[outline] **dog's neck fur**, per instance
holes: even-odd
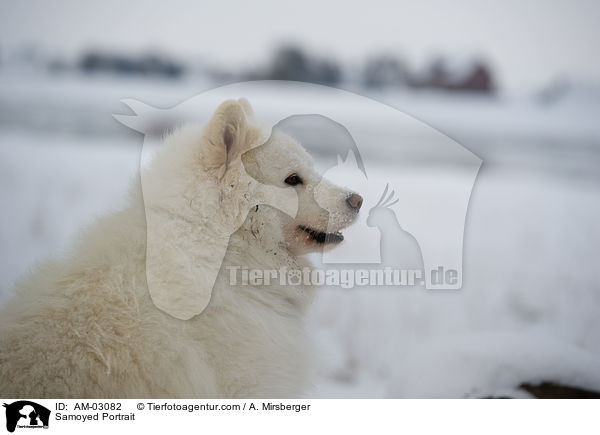
[[[226,280],[225,284],[229,284],[230,272],[230,267],[242,267],[250,270],[254,269],[262,271],[277,270],[301,270],[312,267],[310,263],[305,257],[296,257],[289,251],[283,234],[281,221],[287,218],[281,211],[266,206],[259,206],[249,212],[245,222],[231,237],[220,274],[219,280]],[[278,279],[268,285],[250,286],[252,285],[224,286],[235,292],[248,295],[275,310],[289,314],[298,315],[303,313],[313,299],[314,289],[303,286],[281,285]]]

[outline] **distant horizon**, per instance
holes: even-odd
[[[9,53],[27,44],[35,44],[52,54],[73,58],[87,49],[94,48],[130,52],[159,51],[229,69],[249,68],[266,63],[275,48],[286,43],[296,44],[316,55],[332,58],[345,65],[359,64],[373,54],[390,53],[406,59],[412,68],[419,68],[435,55],[462,56],[479,56],[492,66],[500,89],[509,92],[535,91],[546,86],[556,78],[565,76],[575,81],[600,82],[600,63],[597,48],[600,42],[600,29],[595,19],[600,13],[600,3],[588,0],[570,2],[533,0],[523,4],[514,0],[502,3],[468,0],[452,4],[438,0],[420,2],[372,0],[368,7],[313,0],[283,5],[273,0],[258,1],[251,4],[223,1],[206,6],[175,0],[167,4],[158,1],[142,2],[136,0],[123,4],[113,0],[92,4],[85,4],[72,0],[59,0],[50,4],[38,0],[3,2],[0,8],[0,51]]]

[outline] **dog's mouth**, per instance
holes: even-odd
[[[341,232],[337,231],[337,232],[328,233],[311,228],[303,225],[299,225],[298,229],[308,234],[311,239],[320,244],[336,244],[341,242],[345,239]]]

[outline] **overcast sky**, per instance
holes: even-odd
[[[7,52],[26,43],[34,42],[55,53],[73,55],[90,46],[131,50],[160,49],[180,55],[206,59],[229,67],[255,65],[268,58],[273,48],[285,41],[297,41],[315,52],[349,62],[358,61],[372,53],[387,51],[403,54],[412,64],[418,65],[433,54],[483,55],[495,68],[502,86],[509,90],[531,89],[547,84],[550,79],[565,73],[576,79],[600,81],[599,43],[600,39],[600,2],[589,0],[545,0],[495,1],[473,0],[443,1],[393,1],[369,0],[360,5],[356,1],[328,2],[316,0],[303,0],[288,4],[276,0],[237,2],[225,0],[212,2],[105,0],[94,3],[73,0],[35,1],[2,1],[0,8],[0,48]]]

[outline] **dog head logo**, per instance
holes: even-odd
[[[464,227],[469,199],[481,162],[477,156],[429,126],[389,106],[348,92],[316,85],[292,82],[249,82],[230,85],[203,93],[169,109],[157,109],[134,100],[123,100],[136,114],[115,116],[122,124],[144,133],[141,178],[147,222],[147,277],[149,290],[155,305],[178,318],[187,319],[201,312],[208,305],[231,235],[252,216],[251,211],[262,204],[280,211],[289,224],[284,226],[288,244],[300,241],[297,254],[312,250],[315,245],[340,245],[336,250],[323,250],[322,263],[380,263],[386,259],[381,246],[389,231],[409,236],[419,249],[427,288],[460,288],[462,284],[462,254]],[[292,119],[316,117],[327,120],[346,142],[336,149],[336,140],[323,137],[324,128],[309,126],[287,135]],[[376,203],[388,182],[396,197],[384,207],[392,211],[397,223],[395,227],[382,225],[374,217],[382,206]],[[337,156],[337,165],[328,162],[319,174],[306,153],[299,151],[291,135],[311,151],[310,142],[316,142],[316,152]],[[413,177],[403,177],[415,160],[412,154],[425,152],[439,161],[437,169],[419,173]],[[163,141],[164,131],[188,122],[205,123],[203,127],[187,126],[178,130],[178,142]],[[378,167],[382,159],[398,176],[393,180],[382,179],[378,171],[367,172],[368,167]],[[433,273],[440,268],[457,272],[452,281],[435,281]],[[448,161],[460,164],[461,174],[447,173]],[[365,213],[360,213],[356,224],[344,230],[344,237],[338,231],[356,220],[356,212],[361,206]],[[307,182],[310,201],[295,184]],[[364,128],[364,116],[372,120],[377,132]],[[174,219],[170,210],[175,207],[189,212]],[[153,158],[169,149],[168,158]],[[255,116],[249,100],[261,115]],[[420,137],[420,143],[413,143],[410,137]],[[353,192],[360,192],[365,197],[356,196],[350,199]],[[305,136],[317,133],[313,140]],[[370,214],[372,226],[366,225]],[[331,182],[346,188],[338,189]],[[243,96],[248,99],[231,100]]]
[[[43,406],[31,401],[22,400],[8,404],[4,404],[6,416],[6,429],[10,432],[14,432],[16,428],[48,428],[50,415],[51,411]]]

